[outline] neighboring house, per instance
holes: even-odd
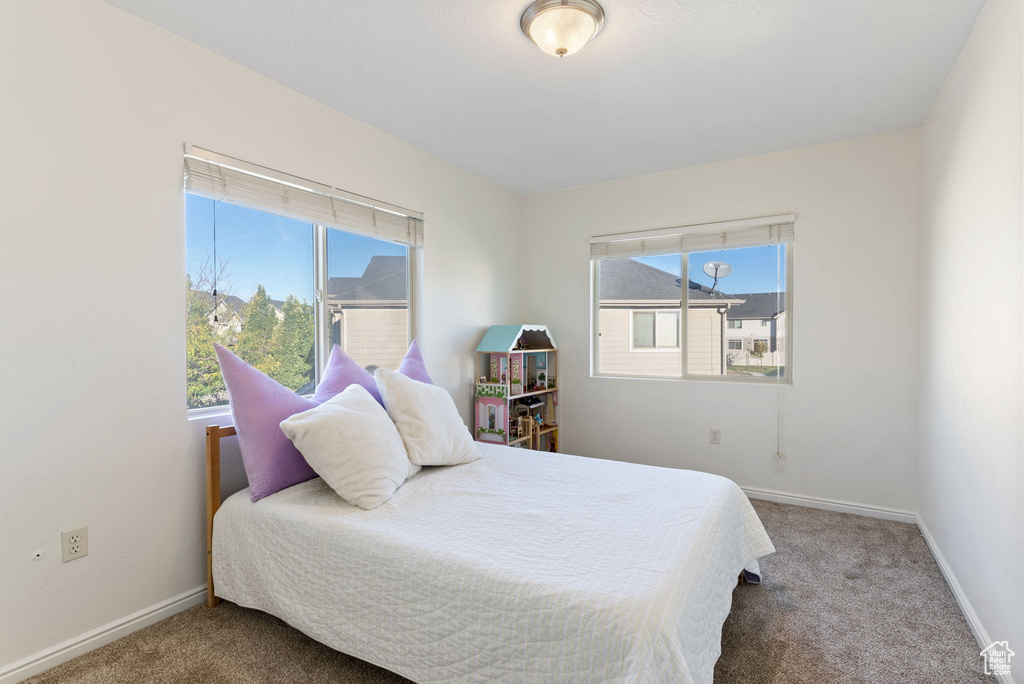
[[[785,295],[774,293],[750,293],[733,295],[744,300],[742,304],[731,307],[728,311],[727,339],[728,363],[732,366],[785,366],[786,324]]]
[[[338,344],[363,366],[397,368],[405,354],[408,337],[408,262],[406,256],[376,256],[371,258],[360,277],[335,277],[328,280],[327,304],[331,325],[331,341]]]
[[[679,329],[682,294],[680,277],[632,259],[613,259],[601,262],[600,271],[599,370],[603,373],[632,375],[679,376],[681,371]],[[726,315],[730,307],[741,304],[743,300],[728,294],[713,293],[706,287],[688,280],[688,372],[700,374],[725,374],[727,370]]]
[[[247,305],[246,301],[234,295],[222,295],[216,298],[217,302],[215,307],[213,295],[204,291],[193,290],[194,295],[204,302],[208,308],[207,320],[215,333],[219,335],[230,333],[234,335],[240,333],[244,319],[244,310]],[[283,320],[283,301],[267,299],[274,309],[278,321]]]

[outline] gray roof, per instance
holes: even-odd
[[[610,300],[623,301],[646,300],[681,300],[680,277],[673,274],[632,259],[611,259],[600,262],[600,300],[605,301]],[[733,296],[720,293],[712,295],[710,289],[691,280],[688,284],[689,288],[689,300],[703,300],[732,299]]]
[[[407,297],[407,256],[387,256],[377,255],[372,257],[360,277],[338,277],[330,278],[328,284],[328,298],[347,301],[357,300],[404,301]]]
[[[248,302],[234,295],[220,295],[217,299],[224,305],[227,310],[241,315],[242,311]],[[212,314],[214,307],[214,297],[209,291],[193,290],[193,292],[205,305]]]
[[[785,312],[785,294],[769,293],[750,293],[733,295],[737,298],[745,300],[744,303],[730,307],[727,313],[727,319],[733,320],[738,319],[769,319]]]

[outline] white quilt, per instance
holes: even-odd
[[[422,684],[458,682],[618,683],[649,682],[710,684],[721,646],[721,631],[741,569],[757,572],[756,559],[775,550],[745,495],[733,482],[715,475],[481,444],[482,459],[465,465],[422,469],[379,508],[367,511],[347,504],[318,478],[252,503],[246,490],[229,497],[215,518],[213,563],[217,596],[272,614],[326,645],[384,667]]]

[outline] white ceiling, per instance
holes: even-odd
[[[517,193],[529,194],[920,125],[972,26],[984,0],[602,0],[608,17],[603,31],[577,54],[562,59],[545,55],[522,34],[517,21],[528,0],[108,0],[114,4],[349,115],[459,165]]]

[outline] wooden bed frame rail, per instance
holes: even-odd
[[[206,500],[207,514],[206,518],[207,534],[207,606],[214,607],[221,601],[215,594],[214,587],[212,558],[213,536],[213,525],[214,517],[221,504],[220,439],[236,435],[236,429],[232,426],[225,426],[211,425],[206,427]]]

